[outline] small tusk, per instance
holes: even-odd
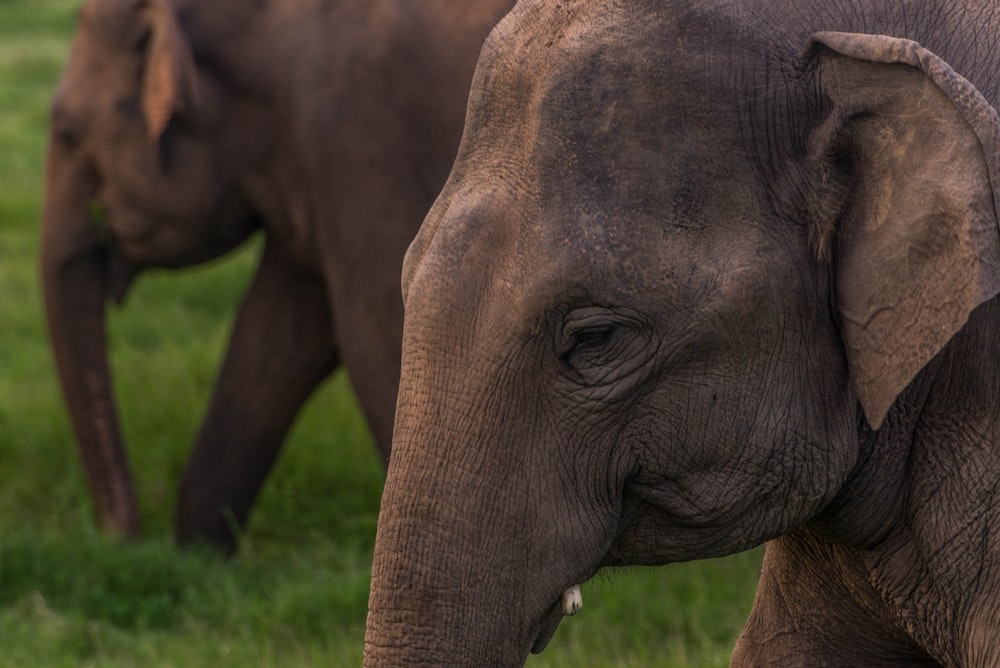
[[[564,615],[569,616],[577,614],[583,608],[582,594],[579,585],[574,585],[563,593],[561,599],[561,604]]]

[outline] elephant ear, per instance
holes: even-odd
[[[1000,170],[1000,121],[995,110],[973,85],[937,56],[913,41],[884,36],[825,32],[814,34],[807,49],[827,112],[807,139],[807,152],[822,173],[842,181],[842,200],[827,242],[832,250],[837,303],[850,374],[870,425],[878,430],[895,400],[921,370],[966,323],[974,309],[1000,292],[1000,240],[996,186]]]
[[[198,98],[197,73],[191,47],[179,21],[171,0],[145,0],[139,5],[149,32],[146,63],[143,76],[142,109],[150,142],[158,141],[174,113],[195,107]]]

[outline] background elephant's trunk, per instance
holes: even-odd
[[[89,217],[88,209],[95,190],[95,180],[87,169],[59,157],[57,148],[50,147],[47,165],[41,258],[42,278],[48,323],[57,369],[90,486],[99,525],[106,531],[132,537],[139,533],[137,505],[117,419],[106,352],[105,302],[112,287],[108,267],[108,253],[97,226]]]

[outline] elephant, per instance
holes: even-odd
[[[346,369],[383,460],[388,458],[399,369],[403,314],[398,279],[405,250],[446,178],[460,140],[469,86],[482,40],[513,1],[406,0],[200,3],[192,0],[90,0],[81,8],[67,66],[52,99],[41,238],[41,272],[47,320],[58,373],[94,502],[98,525],[110,534],[131,537],[141,534],[136,497],[114,402],[105,331],[105,302],[121,303],[132,281],[143,269],[193,266],[223,255],[260,230],[265,238],[259,265],[239,309],[213,395],[182,478],[177,505],[176,538],[179,544],[204,543],[231,551],[293,419],[308,396],[339,364]]]
[[[757,594],[730,660],[734,666],[1000,666],[1000,300],[1000,235],[998,231],[1000,19],[994,1],[796,0],[519,0],[486,40],[474,75],[464,135],[451,174],[404,258],[402,367],[390,463],[379,516],[366,632],[365,665],[516,666],[546,646],[562,619],[582,606],[579,585],[607,566],[658,565],[722,556],[766,544]]]

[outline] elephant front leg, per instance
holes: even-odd
[[[335,367],[338,361],[326,289],[320,277],[295,263],[281,248],[269,240],[257,273],[240,308],[231,337],[229,348],[206,416],[180,486],[176,532],[177,544],[204,543],[234,552],[246,517],[277,457],[287,431],[307,398]]]

